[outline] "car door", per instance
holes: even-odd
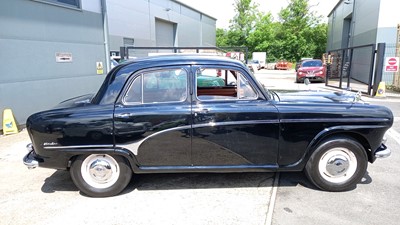
[[[277,168],[279,126],[278,113],[276,108],[265,98],[260,90],[256,88],[256,84],[248,73],[240,68],[235,68],[209,65],[193,67],[193,73],[196,79],[193,79],[194,90],[192,106],[193,117],[192,162],[194,166],[203,166],[213,168],[228,166],[228,168]]]
[[[190,134],[191,130],[191,107],[188,86],[190,67],[169,67],[166,68],[144,71],[131,75],[118,101],[115,106],[114,115],[114,131],[116,148],[121,148],[129,150],[135,155],[140,167],[152,166],[154,168],[158,165],[162,170],[162,166],[187,166],[191,164],[191,138]]]

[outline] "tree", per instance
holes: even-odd
[[[291,61],[297,61],[304,57],[314,57],[316,53],[316,49],[322,49],[317,45],[315,36],[321,35],[326,37],[326,33],[324,34],[317,33],[314,31],[324,31],[318,25],[320,21],[320,17],[315,16],[315,12],[311,10],[312,6],[309,5],[308,0],[290,0],[288,6],[280,11],[279,16],[281,25],[276,37],[281,42],[282,57]],[[322,40],[318,40],[319,44]]]
[[[299,60],[304,57],[320,58],[325,51],[327,39],[327,24],[320,24],[321,17],[317,17],[309,4],[309,0],[289,0],[289,5],[280,11],[278,20],[275,20],[270,13],[262,14],[257,10],[257,5],[250,0],[235,0],[234,6],[236,14],[230,22],[229,30],[217,29],[217,46],[247,46],[250,54],[255,51],[267,51],[268,61],[284,59],[294,62]]]
[[[217,28],[216,31],[216,44],[218,47],[222,47],[229,46],[228,31],[224,29],[220,28]]]
[[[233,45],[240,46],[247,46],[247,38],[252,31],[255,24],[260,16],[258,9],[257,10],[258,5],[252,2],[252,0],[235,0],[234,7],[236,14],[230,22],[230,29],[231,33],[227,35],[235,39],[230,39]]]

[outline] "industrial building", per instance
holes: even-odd
[[[383,42],[388,43],[396,43],[398,25],[400,22],[400,15],[398,12],[399,3],[391,0],[340,0],[328,16],[328,41],[327,49],[330,50],[357,46],[375,43],[379,43]]]
[[[96,92],[110,67],[110,56],[118,56],[120,46],[153,47],[161,46],[166,47],[204,46],[208,47],[215,46],[216,40],[216,19],[176,0],[3,0],[0,9],[0,96],[0,110],[11,108],[18,123],[25,124],[26,118],[32,113],[50,108],[63,100],[84,94]]]
[[[400,3],[392,0],[340,0],[332,10],[328,16],[328,36],[327,51],[332,51],[342,49],[354,48],[352,54],[353,61],[350,62],[348,53],[341,56],[343,60],[343,68],[347,69],[351,63],[351,78],[361,83],[368,84],[372,76],[366,76],[364,75],[370,73],[374,59],[374,51],[371,51],[368,45],[376,46],[379,43],[386,43],[385,57],[394,57],[398,56],[399,34],[400,15],[398,11]],[[398,73],[383,71],[382,81],[392,85],[398,77]],[[357,46],[366,46],[359,48]]]

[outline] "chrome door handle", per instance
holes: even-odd
[[[201,115],[208,114],[209,112],[209,110],[207,109],[200,109],[202,110],[195,111],[194,115],[196,116]]]
[[[123,113],[119,114],[116,114],[115,116],[116,118],[125,119],[129,118],[133,116],[133,113]]]

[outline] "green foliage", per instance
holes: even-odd
[[[278,20],[275,22],[270,13],[262,14],[257,10],[257,5],[250,0],[235,0],[234,4],[235,8],[236,14],[230,22],[230,29],[226,30],[221,29],[217,29],[217,46],[247,46],[250,53],[254,51],[263,51],[267,52],[268,61],[274,61],[280,59],[284,59],[294,62],[298,61],[303,57],[321,58],[325,51],[327,39],[327,24],[320,23],[321,18],[317,17],[309,4],[308,0],[289,0],[289,5],[280,11]]]

